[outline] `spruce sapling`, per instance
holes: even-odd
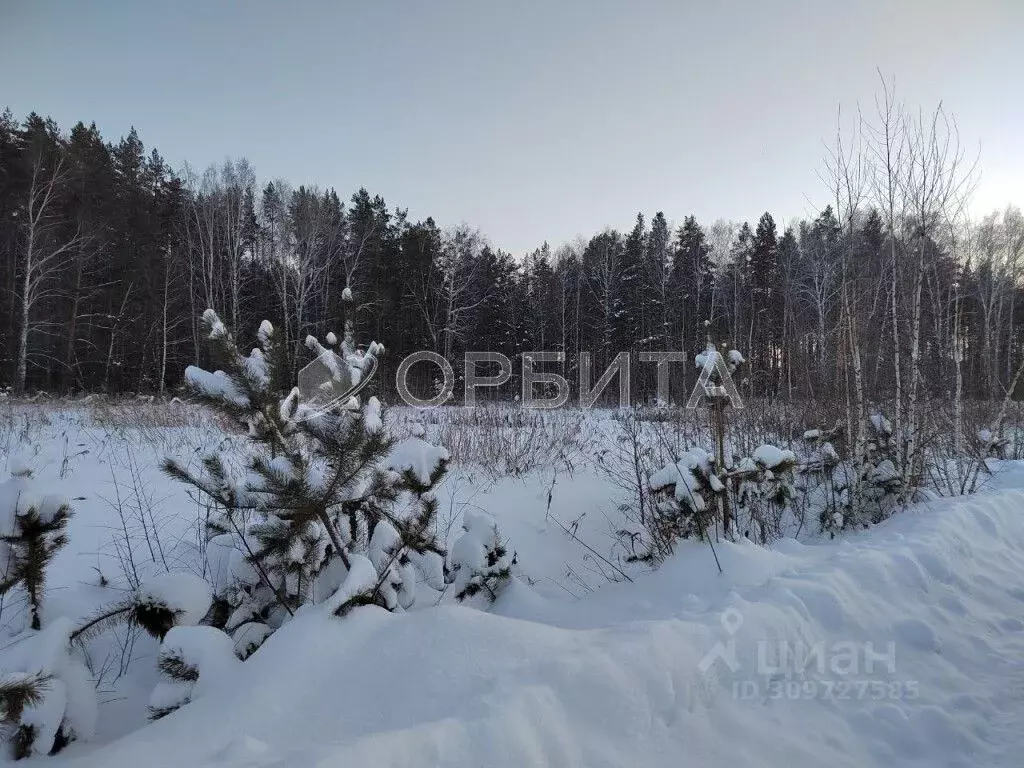
[[[53,496],[37,497],[32,491],[31,484],[32,474],[30,469],[18,467],[0,494],[0,512],[3,516],[0,541],[3,545],[3,575],[0,581],[0,595],[5,594],[17,586],[23,587],[27,595],[31,629],[38,630],[42,628],[42,605],[45,589],[46,571],[54,556],[67,542],[66,527],[72,513],[68,500]]]
[[[309,336],[305,344],[315,357],[299,374],[300,386],[286,390],[288,357],[273,326],[264,320],[258,332],[258,347],[242,356],[230,332],[211,309],[202,315],[217,368],[213,373],[193,366],[186,370],[187,385],[196,397],[235,421],[246,433],[244,468],[236,468],[222,452],[206,455],[198,468],[168,458],[164,471],[199,490],[219,509],[208,527],[208,551],[218,562],[217,600],[227,605],[224,630],[262,639],[308,602],[320,602],[333,592],[332,609],[340,616],[359,604],[375,604],[394,611],[412,605],[418,576],[435,585],[442,582],[443,551],[433,531],[437,504],[431,492],[444,475],[448,452],[419,440],[420,445],[398,444],[385,427],[380,402],[373,396],[361,408],[356,394],[368,385],[384,348],[373,342],[362,355],[356,350],[350,324],[338,354]],[[414,500],[414,512],[408,514],[404,500]],[[267,627],[254,633],[252,623]]]
[[[487,604],[493,603],[509,583],[519,561],[516,553],[509,554],[507,544],[501,537],[495,521],[488,516],[467,511],[463,523],[463,534],[453,546],[446,580],[455,587],[455,598],[462,603],[481,594]]]

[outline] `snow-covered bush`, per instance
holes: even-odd
[[[261,647],[264,641],[272,634],[272,630],[265,624],[257,622],[248,622],[236,628],[233,633],[235,655],[242,661],[248,658]]]
[[[826,431],[815,429],[805,431],[802,435],[807,447],[802,464],[794,478],[794,491],[793,506],[800,524],[794,533],[798,533],[808,520],[817,520],[821,532],[833,535],[842,527],[843,517],[842,510],[846,504],[847,467],[841,464],[841,458],[833,443],[841,434],[841,429],[838,425],[831,430]]]
[[[712,456],[699,448],[693,448],[682,454],[679,460],[667,464],[649,477],[649,487],[654,495],[653,503],[639,531],[621,532],[631,540],[631,552],[628,559],[651,563],[660,563],[672,553],[676,542],[680,539],[706,537],[708,529],[713,523],[718,510],[718,495],[725,491],[725,486],[716,473]]]
[[[813,446],[806,470],[808,476],[820,480],[821,486],[806,489],[816,497],[820,530],[833,536],[842,529],[860,528],[887,518],[892,512],[904,492],[903,481],[897,468],[898,460],[892,425],[881,413],[873,413],[864,425],[865,433],[860,456],[856,450],[845,459],[839,455],[832,443],[842,430],[838,425],[826,433],[816,430],[807,431],[804,436]]]
[[[992,431],[986,428],[979,429],[975,436],[975,450],[979,453],[983,454],[987,457],[1002,459],[1010,458],[1010,450],[1012,447],[1012,442],[1009,438],[999,435],[993,435]]]
[[[218,371],[189,367],[185,376],[193,395],[235,421],[247,434],[245,467],[232,466],[220,451],[207,454],[198,468],[167,459],[164,471],[202,492],[217,508],[208,525],[208,552],[214,584],[216,623],[232,635],[241,656],[247,656],[303,604],[343,594],[345,599],[329,601],[339,616],[355,605],[375,604],[394,611],[412,605],[419,578],[442,589],[444,553],[433,531],[438,502],[431,491],[447,471],[448,452],[417,437],[398,445],[384,425],[381,404],[372,396],[361,407],[355,393],[366,385],[384,348],[373,342],[362,356],[356,352],[349,327],[338,354],[330,348],[338,340],[329,334],[327,348],[309,336],[306,345],[316,357],[300,376],[304,389],[288,388],[288,353],[269,321],[260,325],[257,348],[242,356],[231,334],[211,309],[202,316]],[[362,566],[371,565],[372,579]]]
[[[94,684],[86,667],[73,655],[70,641],[72,622],[66,618],[59,618],[40,630],[30,629],[8,642],[0,653],[0,668],[4,674],[0,681],[0,701],[12,759],[54,754],[75,739],[90,739],[95,729],[97,706]]]
[[[159,575],[147,581],[140,587],[136,600],[135,616],[139,624],[154,637],[162,640],[171,629],[177,626],[192,626],[200,623],[208,613],[212,602],[211,588],[207,582],[194,574],[182,572],[173,572]]]
[[[456,599],[461,602],[474,600],[478,597],[487,605],[493,603],[505,588],[513,576],[518,562],[516,553],[509,553],[507,543],[500,535],[496,521],[488,515],[467,510],[462,525],[463,533],[453,546],[449,558],[446,579],[453,589]]]
[[[208,626],[178,626],[168,632],[162,643],[157,665],[161,673],[166,679],[161,681],[151,694],[149,706],[149,719],[156,720],[172,712],[207,691],[216,689],[238,663],[235,644],[229,636],[219,629]]]
[[[212,599],[211,589],[208,583],[196,575],[186,572],[168,572],[151,578],[128,596],[104,607],[71,633],[71,641],[82,643],[101,634],[107,630],[122,624],[137,625],[153,637],[161,641],[173,627],[196,625],[205,619],[210,610]]]
[[[880,413],[873,413],[866,424],[867,436],[864,458],[858,472],[855,465],[854,481],[851,485],[847,526],[865,526],[870,523],[878,523],[889,516],[905,491],[910,494],[910,489],[905,489],[903,479],[897,468],[899,461],[891,422]],[[912,483],[916,483],[919,478],[911,478]]]
[[[707,539],[719,520],[723,506],[728,506],[736,523],[729,534],[750,537],[762,543],[784,535],[785,515],[795,498],[794,471],[799,463],[792,451],[764,443],[748,457],[736,457],[720,472],[716,472],[714,457],[698,447],[684,452],[679,460],[667,464],[649,476],[649,486],[654,495],[652,510],[641,530],[621,532],[632,542],[629,559],[658,564],[670,555],[679,539]]]
[[[31,628],[37,630],[42,628],[42,607],[47,567],[55,555],[67,542],[65,530],[71,515],[69,500],[57,496],[40,494],[34,487],[31,470],[20,465],[14,467],[11,478],[0,486],[0,596],[17,587],[23,588],[27,597]]]
[[[740,459],[730,475],[734,483],[735,516],[738,527],[742,534],[763,544],[784,535],[785,513],[795,498],[794,471],[798,464],[796,456],[792,451],[765,444],[755,449],[752,456]]]

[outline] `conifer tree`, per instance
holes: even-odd
[[[463,524],[463,534],[452,548],[451,560],[445,579],[454,586],[456,599],[462,603],[481,594],[487,604],[493,603],[513,577],[518,561],[517,553],[509,553],[507,543],[503,540],[493,519],[486,515],[466,511]]]
[[[711,248],[708,244],[704,231],[693,216],[687,216],[677,233],[669,280],[669,295],[673,297],[670,308],[672,328],[678,342],[678,348],[688,352],[704,343],[704,321],[711,319],[711,309],[714,286],[714,267],[710,257]]]
[[[750,294],[750,322],[747,339],[748,355],[750,359],[749,374],[759,394],[766,394],[767,385],[772,379],[771,368],[773,361],[767,349],[774,330],[781,327],[781,302],[779,297],[777,260],[778,248],[776,225],[770,214],[766,212],[761,217],[756,228],[751,246],[749,266]]]
[[[665,350],[670,348],[670,308],[675,299],[670,299],[671,283],[671,252],[670,241],[671,237],[667,221],[663,212],[658,211],[652,219],[650,232],[647,238],[645,251],[646,291],[648,298],[648,306],[644,314],[646,324],[645,335],[653,345],[654,349]]]
[[[646,227],[643,215],[638,212],[634,226],[625,240],[622,266],[619,276],[620,288],[615,305],[614,314],[616,346],[618,351],[634,349],[644,338],[643,326],[645,314],[646,288],[644,257],[645,258]]]
[[[253,622],[275,630],[301,605],[345,593],[333,608],[341,616],[355,605],[374,604],[393,610],[409,607],[414,599],[417,575],[438,589],[443,587],[443,551],[433,531],[437,504],[432,492],[446,471],[448,452],[417,438],[398,445],[385,428],[379,401],[373,396],[360,409],[357,395],[370,381],[383,348],[373,342],[363,355],[356,348],[350,323],[337,353],[335,334],[328,334],[326,347],[310,335],[305,342],[315,359],[299,373],[300,387],[287,388],[288,357],[274,327],[265,320],[258,331],[259,346],[243,357],[229,331],[211,309],[202,316],[218,371],[189,367],[185,376],[194,395],[233,420],[248,433],[244,469],[238,472],[220,452],[207,455],[198,469],[167,459],[164,471],[204,493],[219,509],[208,526],[208,555],[225,559],[218,570],[231,576],[215,586],[227,632],[265,637],[270,631],[253,632]],[[401,499],[413,499],[413,514],[404,514]]]
[[[30,469],[16,465],[9,480],[0,485],[0,596],[19,586],[26,594],[29,627],[0,651],[0,667],[5,677],[0,683],[0,721],[7,726],[7,735],[13,759],[54,753],[76,738],[90,736],[95,722],[95,693],[88,672],[81,663],[72,657],[69,639],[72,623],[64,617],[44,625],[43,610],[47,569],[56,553],[67,543],[66,527],[72,513],[67,499],[36,493]]]
[[[47,624],[42,630],[27,630],[0,649],[0,667],[4,672],[4,678],[0,685],[0,721],[6,727],[4,733],[13,759],[55,754],[76,739],[89,739],[93,735],[97,714],[97,704],[94,683],[86,666],[73,655],[70,640],[73,625],[67,617],[63,617]]]
[[[149,720],[157,720],[176,710],[206,690],[216,689],[226,673],[239,663],[232,641],[223,631],[210,626],[175,627],[163,640],[157,662],[158,668],[163,678],[150,695]]]
[[[16,468],[11,479],[6,484],[0,502],[0,514],[4,515],[0,539],[4,546],[3,572],[0,581],[0,596],[21,585],[27,594],[31,629],[38,630],[42,628],[42,604],[45,588],[46,570],[55,555],[67,542],[66,527],[71,515],[70,505],[65,499],[53,496],[35,497],[30,488],[32,473],[29,468]]]

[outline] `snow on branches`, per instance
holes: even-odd
[[[256,348],[244,356],[231,334],[212,309],[203,314],[217,371],[189,367],[186,381],[195,396],[235,420],[247,435],[243,467],[235,466],[217,451],[204,456],[199,466],[187,466],[168,458],[164,470],[197,490],[216,506],[207,531],[218,624],[233,637],[239,656],[248,655],[303,604],[326,602],[338,616],[357,605],[374,604],[394,611],[412,605],[419,579],[441,588],[444,552],[434,534],[437,501],[432,491],[447,470],[448,452],[417,438],[398,444],[385,426],[380,402],[372,395],[361,405],[359,393],[367,390],[384,347],[376,343],[357,350],[350,325],[340,346],[332,333],[324,346],[312,335],[304,344],[315,356],[299,375],[299,387],[290,386],[289,355],[271,323],[260,324]]]
[[[149,705],[149,717],[153,720],[159,719],[206,692],[217,688],[240,662],[232,639],[221,630],[210,626],[183,626],[170,629],[163,641],[157,663],[158,668],[165,679],[160,682],[151,694]]]
[[[486,604],[493,603],[505,588],[514,574],[518,561],[517,553],[509,553],[506,542],[501,538],[496,522],[487,515],[466,510],[463,523],[463,533],[452,548],[446,579],[454,588],[456,599],[463,603],[480,595]]]
[[[0,596],[17,587],[24,589],[28,600],[31,628],[37,630],[42,626],[42,604],[45,586],[46,568],[56,554],[67,542],[65,530],[71,515],[70,504],[66,498],[38,493],[34,487],[31,469],[15,465],[12,477],[0,486]]]
[[[7,643],[0,655],[0,707],[3,711],[2,720],[9,730],[8,740],[12,759],[53,754],[75,739],[88,739],[92,737],[97,717],[97,705],[94,684],[86,667],[72,655],[70,640],[72,626],[71,619],[59,618],[40,630],[30,629]]]
[[[655,497],[652,511],[638,536],[644,545],[638,553],[636,549],[637,534],[625,532],[633,543],[631,559],[658,564],[672,553],[676,540],[689,538],[706,539],[719,518],[722,506],[727,503],[733,508],[739,534],[763,542],[782,534],[782,514],[793,497],[793,474],[798,461],[792,451],[766,444],[757,447],[749,457],[734,457],[727,467],[718,469],[712,456],[700,448],[692,448],[650,475],[648,484]]]

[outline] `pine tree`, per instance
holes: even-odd
[[[604,367],[620,350],[616,350],[617,313],[622,304],[622,297],[623,244],[621,234],[613,230],[606,230],[590,239],[582,255],[582,272],[580,279],[584,289],[580,291],[579,313],[582,326],[579,330],[581,339],[578,350],[595,349],[597,366]]]
[[[149,708],[149,720],[157,720],[176,710],[206,690],[215,689],[223,676],[239,663],[232,640],[221,630],[209,626],[175,627],[163,640],[156,665],[164,678],[151,693]]]
[[[493,603],[506,587],[513,576],[518,564],[518,557],[516,553],[509,554],[507,543],[501,538],[496,522],[487,515],[466,511],[463,523],[463,534],[456,542],[452,549],[450,561],[446,575],[446,581],[454,586],[456,600],[463,602],[481,595],[487,604]]]
[[[67,543],[66,528],[71,512],[68,501],[55,496],[38,496],[33,487],[31,470],[16,466],[9,481],[0,486],[1,554],[2,578],[0,596],[19,586],[25,591],[30,619],[28,629],[0,653],[0,666],[6,678],[0,686],[0,706],[3,710],[2,721],[7,725],[12,758],[19,759],[35,754],[48,754],[58,751],[77,736],[89,736],[95,719],[95,699],[87,671],[71,657],[68,636],[72,628],[69,619],[59,619],[43,629],[43,604],[47,568],[58,551]],[[81,704],[77,709],[84,719],[68,721],[64,711],[70,698]]]
[[[70,633],[70,641],[83,645],[89,640],[99,636],[109,629],[123,624],[142,627],[150,636],[162,641],[171,629],[180,626],[194,626],[205,620],[210,611],[212,599],[210,586],[205,580],[189,572],[167,572],[149,579],[126,597],[103,607]]]
[[[619,273],[620,288],[614,306],[614,322],[616,345],[616,351],[625,351],[635,349],[644,339],[645,299],[647,295],[647,285],[645,265],[645,252],[646,230],[643,214],[638,213],[634,227],[626,238],[621,269]]]
[[[671,295],[671,237],[667,221],[663,212],[658,211],[652,219],[651,228],[646,240],[645,259],[647,304],[645,336],[651,340],[652,348],[658,350],[670,349],[671,341],[669,337],[671,332],[670,309],[675,300]]]
[[[777,258],[778,244],[775,222],[767,211],[760,218],[752,240],[749,265],[749,277],[751,310],[750,325],[746,342],[750,360],[749,374],[760,394],[770,394],[766,391],[773,378],[774,357],[771,352],[772,333],[781,326],[781,303],[779,299]]]
[[[287,355],[272,325],[264,320],[258,333],[259,346],[246,357],[238,351],[233,337],[211,309],[202,317],[219,370],[212,372],[190,366],[185,377],[196,396],[235,421],[248,432],[246,471],[237,475],[219,452],[206,456],[198,470],[168,459],[163,467],[172,476],[195,487],[215,503],[220,513],[208,524],[209,551],[229,558],[224,570],[235,575],[231,582],[216,585],[226,630],[233,633],[254,622],[277,628],[302,604],[346,592],[333,608],[341,616],[356,605],[373,604],[392,610],[409,607],[414,599],[417,574],[439,589],[443,583],[443,551],[433,531],[437,503],[432,491],[446,471],[448,453],[417,438],[397,445],[384,426],[379,402],[373,396],[360,411],[354,395],[372,376],[383,348],[373,342],[362,357],[355,347],[350,324],[339,355],[310,336],[305,343],[316,357],[298,379],[315,378],[283,395],[287,378]],[[412,515],[400,514],[403,493],[417,501]],[[337,559],[346,578],[340,586],[336,570],[326,567]]]
[[[705,321],[711,320],[711,309],[714,286],[714,267],[710,258],[711,246],[707,243],[704,231],[693,216],[687,216],[677,233],[669,280],[670,294],[672,298],[670,324],[680,350],[689,352],[703,347],[705,340]]]
[[[97,714],[97,704],[94,684],[87,667],[73,655],[70,639],[72,625],[70,619],[63,617],[47,624],[42,630],[27,630],[0,649],[0,669],[4,670],[4,679],[0,686],[0,708],[12,759],[55,754],[76,739],[89,739],[93,735]]]
[[[31,491],[31,469],[17,467],[0,496],[0,514],[4,515],[3,529],[0,533],[0,542],[4,544],[3,575],[0,584],[0,596],[17,586],[23,587],[27,595],[31,629],[38,630],[42,628],[42,606],[45,589],[46,570],[55,555],[67,542],[66,527],[71,515],[70,504],[64,499],[53,496],[38,498]]]

